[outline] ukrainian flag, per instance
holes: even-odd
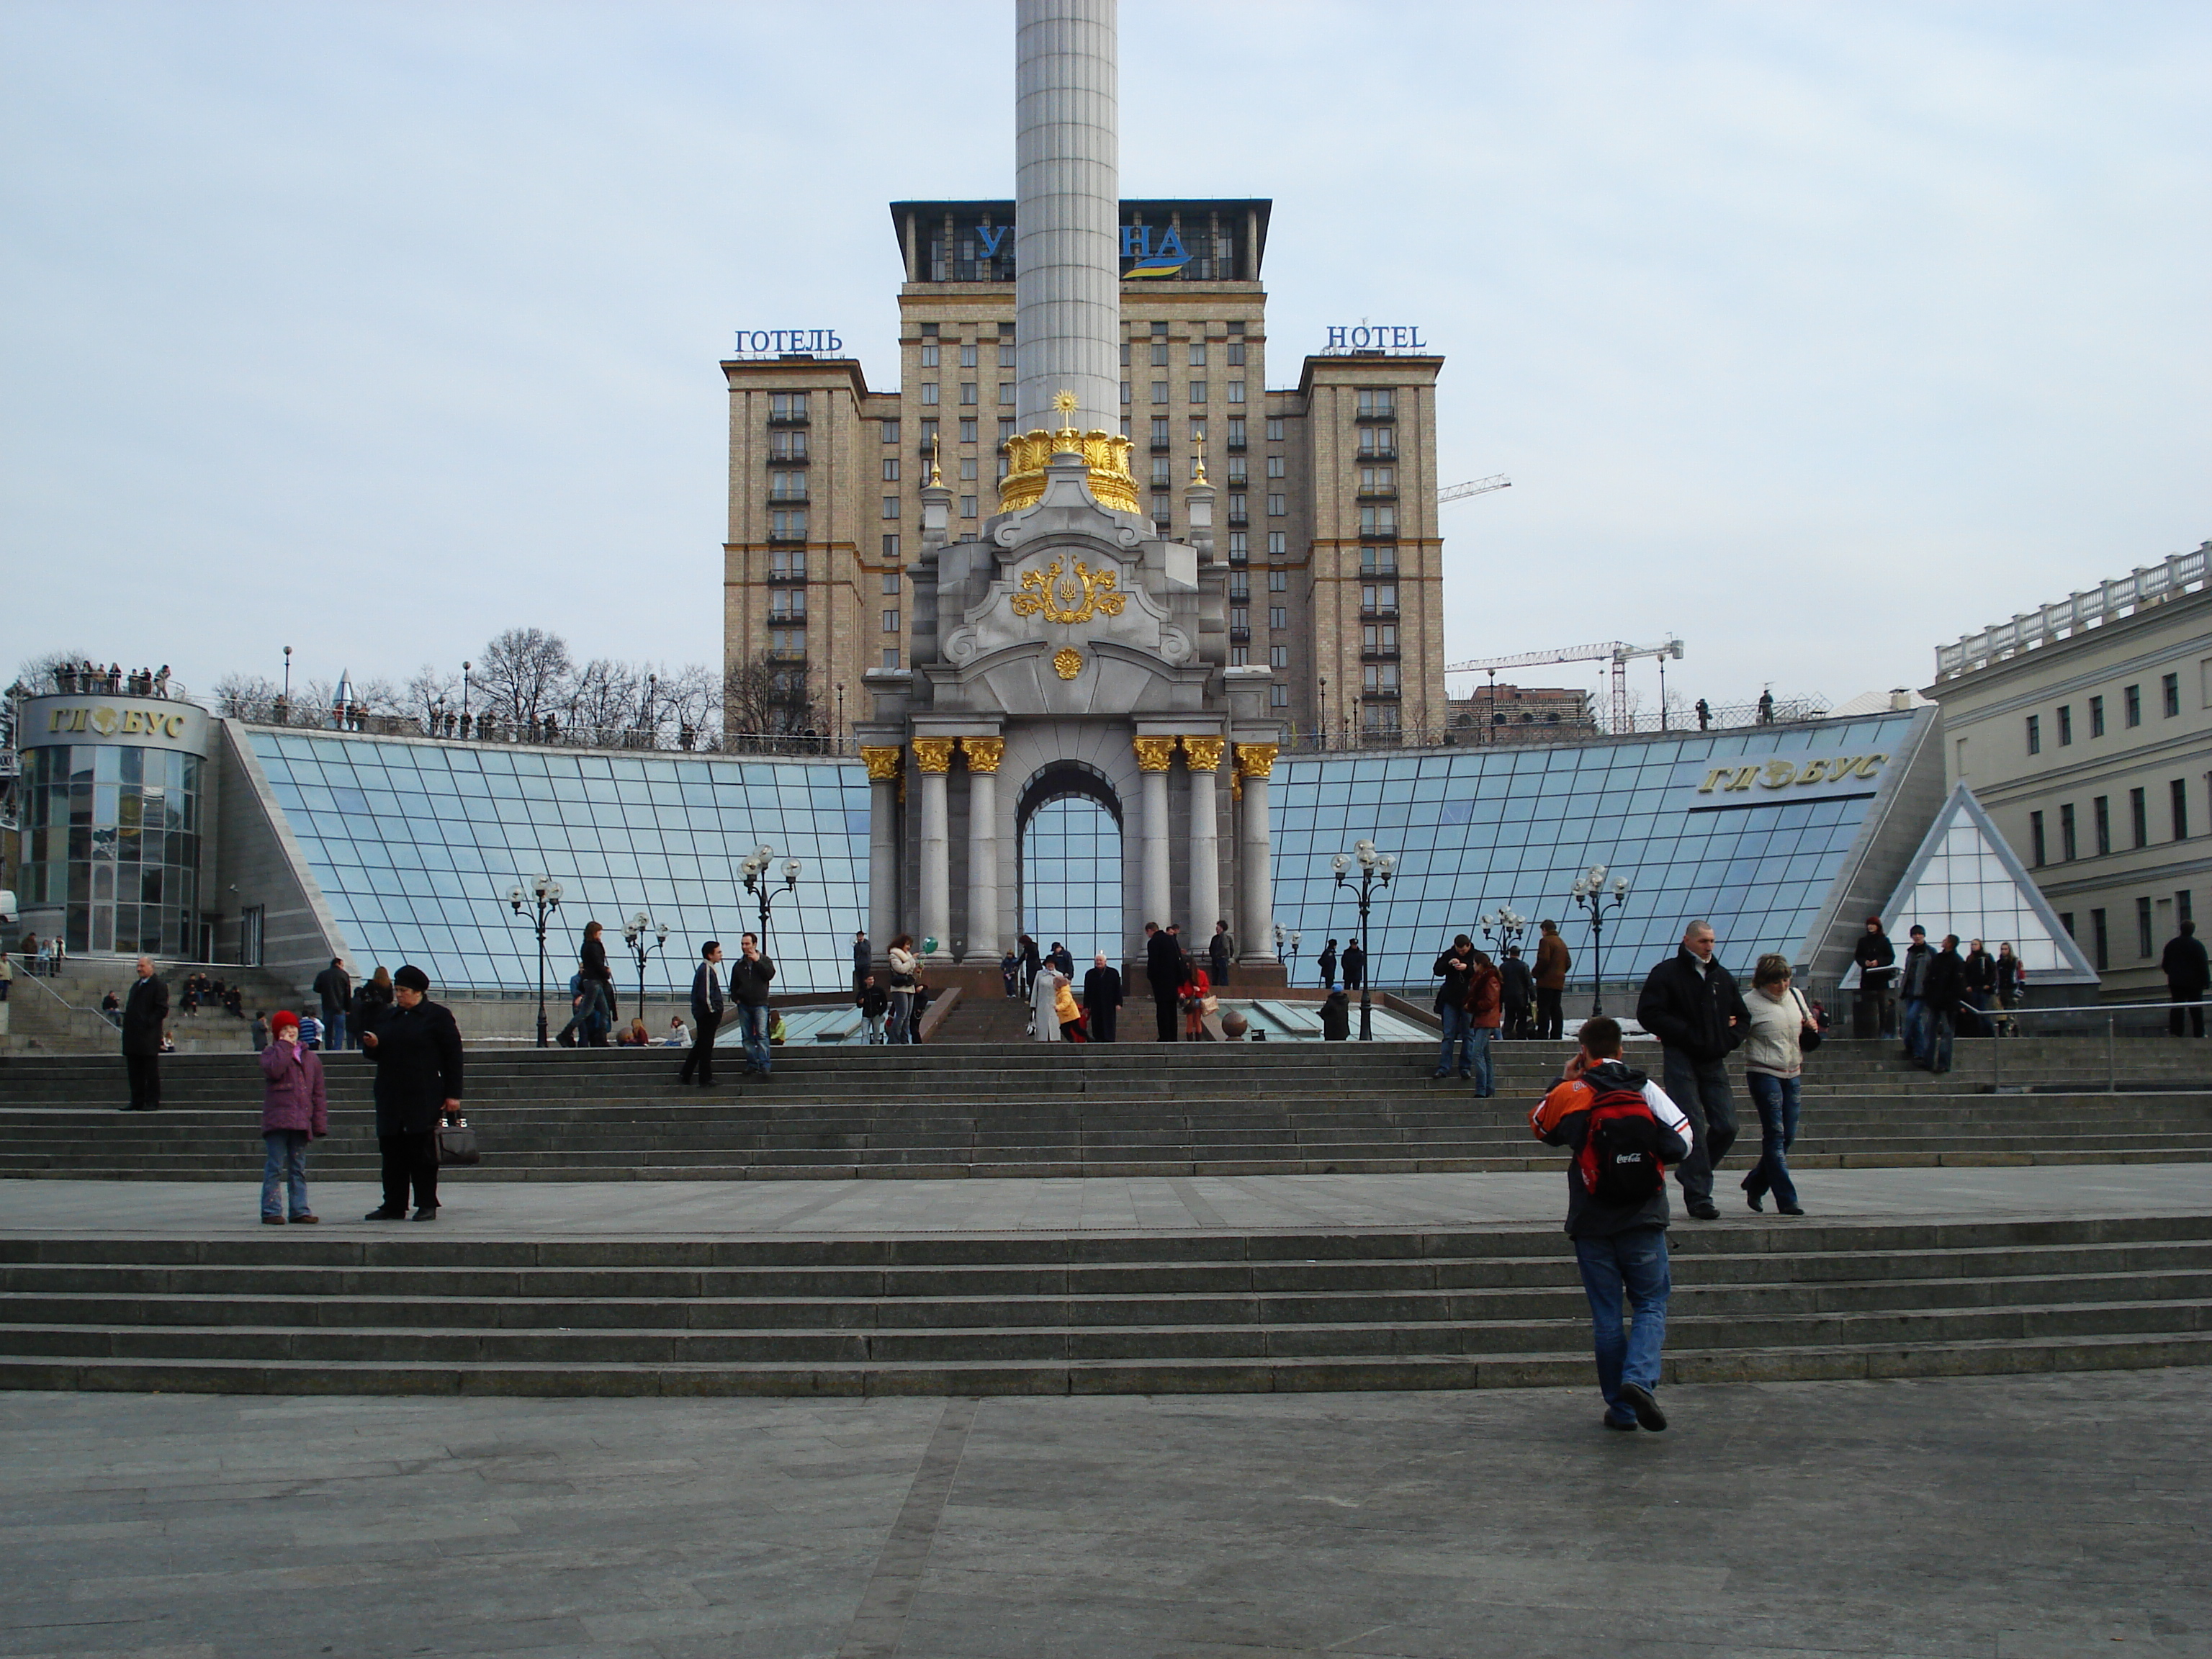
[[[1123,280],[1130,280],[1171,276],[1179,273],[1188,262],[1188,257],[1154,256],[1139,260],[1123,273]]]

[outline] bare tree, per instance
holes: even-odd
[[[723,690],[725,746],[743,746],[756,741],[781,746],[792,735],[825,739],[830,729],[830,714],[816,695],[804,667],[778,664],[766,652],[732,665],[726,677]]]
[[[542,715],[561,709],[574,671],[564,640],[541,629],[516,628],[501,633],[487,644],[476,672],[476,683],[483,689],[491,708],[518,727],[525,727]]]
[[[409,679],[404,692],[396,696],[394,711],[421,723],[426,730],[445,709],[457,706],[461,688],[459,678],[426,663]]]
[[[705,746],[719,741],[722,723],[722,676],[704,664],[688,664],[672,674],[664,672],[658,684],[653,720],[658,742],[679,741],[687,728],[696,745]]]
[[[568,684],[562,707],[563,726],[579,740],[616,745],[623,740],[622,734],[637,727],[642,710],[643,674],[627,663],[608,659],[593,659],[574,672]]]
[[[64,668],[75,669],[89,659],[87,653],[72,651],[49,652],[25,660],[19,668],[17,680],[30,696],[52,695],[59,690],[60,683],[57,671]]]
[[[278,709],[283,700],[282,684],[265,677],[233,672],[217,679],[212,691],[218,714],[258,724],[278,724]]]

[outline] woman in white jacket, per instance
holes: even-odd
[[[1055,1006],[1059,988],[1070,982],[1049,962],[1042,962],[1036,972],[1032,985],[1030,1035],[1034,1040],[1041,1042],[1059,1042],[1063,1039]]]
[[[915,942],[911,933],[902,933],[891,942],[888,952],[890,972],[890,1018],[888,1041],[891,1044],[909,1043],[916,1040],[911,1028],[915,991],[918,981],[918,961],[913,951]]]
[[[1750,1209],[1762,1211],[1762,1198],[1771,1191],[1782,1215],[1803,1215],[1787,1162],[1787,1150],[1794,1143],[1799,1123],[1803,1032],[1819,1030],[1802,997],[1793,989],[1790,964],[1781,954],[1761,956],[1754,968],[1752,993],[1745,1000],[1752,1018],[1744,1048],[1747,1089],[1761,1118],[1761,1157],[1741,1183]]]

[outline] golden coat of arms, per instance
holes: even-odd
[[[1073,561],[1072,568],[1056,556],[1043,571],[1026,571],[1009,604],[1016,616],[1041,616],[1048,622],[1063,624],[1087,622],[1096,614],[1121,616],[1127,596],[1116,591],[1118,574],[1112,568],[1094,571],[1082,560]]]

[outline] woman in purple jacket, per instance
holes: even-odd
[[[275,1013],[270,1023],[272,1041],[257,1057],[265,1078],[263,1132],[266,1152],[261,1199],[262,1223],[272,1225],[286,1225],[287,1213],[280,1206],[280,1187],[289,1187],[289,1219],[292,1224],[313,1224],[319,1219],[309,1210],[306,1179],[306,1150],[310,1139],[321,1138],[328,1133],[325,1075],[319,1056],[300,1042],[300,1017],[287,1009]]]

